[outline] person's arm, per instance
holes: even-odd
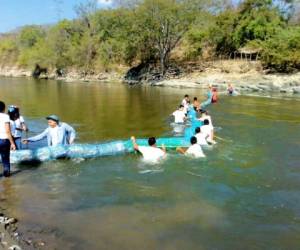
[[[18,130],[27,132],[28,130],[27,126],[26,126],[24,118],[21,116],[20,116],[19,120],[20,118],[20,125],[21,125],[19,129]]]
[[[34,142],[39,141],[47,137],[48,133],[48,128],[46,129],[41,133],[33,137],[28,138],[23,140],[22,142],[26,144],[29,142]]]
[[[133,144],[133,148],[137,151],[139,150],[139,147],[137,143],[136,144],[136,139],[133,135],[131,138],[131,140]]]
[[[76,132],[74,128],[69,125],[65,123],[64,125],[66,129],[69,134],[69,144],[73,144],[76,137]]]
[[[11,146],[11,150],[16,150],[15,142],[14,141],[11,133],[10,122],[6,122],[8,123],[5,123],[5,128],[8,139],[10,142]]]
[[[23,131],[27,132],[28,130],[28,128],[25,123],[26,122],[22,122],[21,125],[22,131]]]
[[[177,147],[176,150],[177,152],[181,154],[185,154],[186,150],[187,151],[186,147],[185,149],[181,147]]]

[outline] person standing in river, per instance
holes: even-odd
[[[49,127],[45,129],[42,133],[33,137],[26,139],[23,140],[23,143],[27,144],[29,142],[34,142],[44,140],[42,139],[47,138],[48,146],[52,146],[63,145],[73,144],[74,140],[75,140],[76,134],[75,130],[69,125],[66,123],[60,122],[60,120],[58,116],[54,115],[49,115],[51,116],[45,117],[47,118]]]
[[[17,150],[22,149],[22,145],[21,140],[23,130],[24,131],[28,131],[24,118],[20,115],[19,107],[11,105],[8,109],[8,114],[10,118],[11,131],[16,147]]]
[[[0,153],[2,161],[3,167],[3,176],[5,177],[9,177],[10,175],[10,150],[15,150],[16,148],[11,132],[10,125],[10,121],[9,117],[5,112],[5,103],[1,101],[0,102]]]
[[[212,86],[210,83],[208,86],[207,98],[206,101],[202,102],[201,105],[201,109],[205,109],[206,107],[212,103],[212,98],[213,94],[212,90]]]

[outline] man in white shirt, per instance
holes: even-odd
[[[9,177],[10,175],[10,150],[14,150],[16,149],[15,144],[12,137],[10,127],[10,120],[8,115],[4,113],[5,111],[5,103],[1,101],[0,102],[0,153],[3,166],[3,176],[5,177]]]
[[[197,138],[194,136],[192,136],[190,142],[191,142],[191,146],[189,147],[185,153],[185,155],[190,156],[197,158],[200,158],[205,157],[205,156],[200,145],[198,144],[197,143]]]
[[[214,130],[212,126],[210,124],[208,119],[205,119],[203,122],[203,124],[205,125],[201,126],[201,130],[207,137],[207,139],[206,139],[208,143],[212,144],[216,144],[216,142],[214,140]]]
[[[201,146],[198,144],[197,143],[197,138],[194,136],[192,136],[190,140],[191,144],[191,146],[186,150],[182,148],[177,148],[177,150],[178,152],[186,155],[187,156],[191,156],[195,158],[200,158],[205,157],[205,155],[202,150]]]
[[[75,140],[76,134],[75,130],[69,125],[67,123],[61,122],[60,121],[59,117],[56,115],[51,115],[47,117],[46,117],[49,126],[40,134],[30,138],[22,140],[24,141],[22,142],[26,144],[29,142],[34,142],[39,141],[45,138],[47,138],[48,147],[49,146],[66,145],[73,144],[74,140]]]
[[[208,119],[209,121],[210,126],[213,128],[213,125],[212,120],[210,115],[207,114],[209,113],[205,110],[201,110],[201,117],[198,119],[203,122],[204,122],[205,119]]]
[[[156,140],[154,137],[150,137],[148,140],[148,142],[149,146],[140,146],[138,145],[134,136],[131,137],[134,149],[139,152],[143,155],[143,159],[147,162],[153,163],[157,163],[161,160],[166,156],[166,151],[165,147],[161,147],[163,148],[161,149],[156,146]]]
[[[180,105],[178,110],[177,110],[172,114],[175,118],[175,123],[178,124],[182,124],[184,123],[186,119],[186,115],[184,111],[184,106],[182,105]]]
[[[183,110],[185,114],[188,112],[190,102],[189,97],[190,96],[186,94],[184,97],[184,98],[181,103],[182,107],[183,105]]]
[[[208,145],[207,140],[208,136],[209,137],[206,133],[202,132],[200,127],[197,127],[195,130],[195,136],[197,139],[197,144],[202,145]]]

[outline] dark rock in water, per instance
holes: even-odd
[[[164,75],[161,74],[160,69],[157,65],[150,63],[142,63],[137,66],[130,69],[126,74],[124,78],[124,82],[130,85],[134,85],[142,83],[148,83],[153,84],[164,79],[173,78],[180,75],[181,71],[178,67],[173,65],[168,67]]]
[[[40,67],[37,63],[33,72],[32,71],[32,76],[35,78],[39,78],[41,74],[47,75],[48,71],[47,68],[44,68]]]

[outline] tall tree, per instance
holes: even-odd
[[[194,7],[196,6],[201,9],[201,1],[189,0],[185,1],[167,0],[146,0],[137,7],[136,11],[138,26],[137,24],[138,32],[145,38],[141,41],[147,41],[150,47],[149,49],[156,53],[160,63],[161,74],[164,76],[171,52],[176,46],[188,30],[190,25],[195,19],[200,10]]]

